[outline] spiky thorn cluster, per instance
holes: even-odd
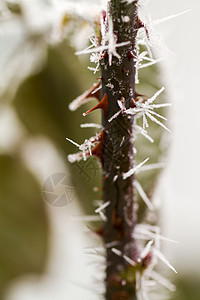
[[[160,104],[153,103],[163,91],[163,87],[149,99],[144,95],[136,93],[135,84],[138,80],[138,70],[143,66],[147,67],[157,62],[151,57],[149,47],[146,42],[147,50],[139,54],[139,48],[140,42],[136,40],[139,29],[144,28],[149,39],[148,28],[138,19],[138,0],[131,1],[109,0],[108,5],[108,11],[102,13],[101,22],[101,31],[99,36],[92,39],[93,48],[88,48],[77,54],[91,53],[92,57],[91,61],[96,62],[101,71],[101,77],[93,87],[75,100],[69,105],[72,111],[92,97],[98,98],[98,104],[82,115],[84,116],[97,109],[102,109],[102,130],[97,136],[91,138],[80,145],[68,139],[78,147],[81,152],[69,156],[69,160],[73,162],[95,154],[101,161],[103,172],[103,202],[95,211],[104,222],[103,228],[95,232],[102,237],[105,243],[106,255],[106,289],[105,296],[107,300],[123,300],[147,299],[147,292],[151,287],[150,283],[158,281],[170,290],[174,290],[174,286],[153,270],[158,258],[175,271],[160,251],[160,240],[165,238],[160,235],[159,228],[137,223],[137,212],[136,189],[150,211],[155,210],[153,205],[140,184],[135,178],[135,174],[142,171],[143,166],[149,159],[148,157],[142,162],[135,166],[134,161],[135,154],[134,143],[137,134],[141,134],[152,143],[154,142],[146,130],[149,126],[147,118],[169,131],[169,130],[159,119],[167,119],[153,110],[170,105],[166,103]],[[161,164],[147,165],[148,169],[161,168]],[[143,127],[138,126],[137,121],[141,116],[143,120]],[[94,221],[93,217],[87,216],[87,220]],[[145,248],[140,249],[141,241]],[[145,60],[149,62],[145,64],[141,64]]]

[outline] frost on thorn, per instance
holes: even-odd
[[[103,56],[103,52],[107,50],[109,59],[109,66],[111,66],[112,62],[112,57],[114,56],[118,58],[119,59],[121,58],[119,54],[117,52],[116,48],[125,46],[131,43],[129,41],[120,43],[117,43],[117,38],[114,33],[113,30],[113,22],[111,17],[109,17],[108,22],[108,32],[105,32],[105,26],[102,26],[102,40],[101,45],[98,45],[97,39],[94,39],[90,40],[92,45],[81,51],[78,51],[75,53],[76,55],[91,54],[90,60],[91,62],[95,62],[97,64],[97,68],[91,68],[94,70],[95,74],[99,67],[99,63]]]
[[[136,115],[136,120],[141,117],[143,118],[143,129],[144,129],[150,126],[149,125],[147,121],[147,117],[152,121],[159,125],[169,132],[171,131],[160,121],[156,118],[156,117],[160,118],[164,120],[168,120],[166,118],[159,114],[154,111],[155,107],[156,108],[166,107],[171,105],[170,103],[152,104],[156,99],[164,90],[166,88],[162,87],[160,90],[155,93],[152,97],[148,99],[144,102],[140,100],[136,101],[135,105],[137,106],[134,108],[127,109],[126,112],[127,114]]]
[[[153,244],[153,240],[150,240],[146,245],[145,247],[140,254],[140,258],[143,259],[147,256],[151,249]]]
[[[65,139],[70,142],[76,146],[77,147],[78,147],[81,152],[74,154],[72,154],[68,155],[68,158],[69,162],[74,163],[76,161],[80,161],[83,157],[83,160],[86,160],[87,155],[92,156],[92,148],[94,145],[94,143],[99,141],[100,137],[97,135],[96,137],[92,137],[89,139],[85,139],[84,143],[80,145],[77,143],[68,138]]]
[[[99,100],[100,100],[100,91],[102,87],[101,85],[101,81],[99,80],[98,82],[93,85],[93,87],[86,91],[81,95],[72,101],[69,105],[69,109],[72,111],[74,111],[80,107],[80,106],[93,99],[96,98]]]

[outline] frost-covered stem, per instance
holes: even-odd
[[[109,1],[109,9],[106,21],[107,30],[110,35],[109,28],[113,24],[113,33],[117,43],[129,42],[126,46],[115,48],[120,57],[112,56],[112,63],[110,63],[109,50],[101,61],[102,93],[102,98],[106,93],[108,96],[108,112],[102,114],[102,123],[105,129],[105,137],[103,151],[103,186],[104,202],[111,201],[110,205],[106,207],[106,212],[107,222],[105,222],[103,234],[106,245],[117,240],[118,243],[116,247],[125,256],[136,262],[138,257],[138,253],[133,234],[136,223],[136,206],[134,188],[133,183],[134,179],[133,175],[124,180],[122,175],[134,167],[134,163],[133,116],[128,116],[122,112],[109,123],[109,119],[120,109],[117,101],[121,100],[122,105],[130,109],[130,104],[135,95],[135,74],[134,61],[136,37],[138,24],[137,7],[137,1],[128,4],[126,1],[118,0],[113,0]],[[131,265],[122,257],[114,252],[109,246],[107,249],[107,264],[106,283],[107,287],[106,300],[130,299],[131,300],[136,299],[135,274],[132,274],[133,278],[131,282],[126,281],[126,275]]]

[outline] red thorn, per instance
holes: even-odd
[[[94,231],[95,233],[101,237],[103,237],[103,227],[99,229]]]
[[[135,108],[136,104],[135,106],[135,101],[132,97],[130,101],[130,106],[131,108]]]
[[[107,11],[103,10],[102,11],[103,22],[105,23],[106,19],[106,12]]]
[[[106,59],[108,55],[106,50],[102,55],[102,58]]]
[[[140,29],[140,28],[144,28],[145,27],[143,22],[142,22],[140,18],[138,18],[137,28]]]
[[[128,55],[129,60],[133,58],[137,58],[131,50],[130,52],[129,50]]]
[[[105,130],[103,129],[98,136],[98,139],[102,144],[104,147],[105,141]]]
[[[152,254],[150,251],[143,259],[141,262],[141,265],[145,268],[147,268],[150,264],[152,260]]]
[[[149,34],[149,32],[147,28],[143,22],[138,18],[138,22],[137,27],[138,29],[143,28],[144,28],[148,39],[150,39]]]
[[[93,151],[91,151],[93,156],[97,156],[100,160],[102,163],[102,143],[101,142],[97,144],[92,150]]]
[[[138,94],[140,93],[135,92],[135,96],[138,97],[148,98],[147,97],[147,96],[143,94]]]
[[[98,142],[100,142],[94,146],[91,151],[93,157],[94,156],[95,156],[99,158],[102,164],[103,160],[103,157],[102,152],[103,154],[103,149],[105,142],[105,130],[102,130],[98,136],[97,138],[96,138],[92,141],[93,143]],[[86,156],[90,156],[90,152],[88,151],[86,151]],[[83,154],[81,153],[80,153],[81,155]]]
[[[102,164],[103,160],[103,148],[105,144],[105,130],[102,130],[98,137],[99,142],[100,141],[92,150],[92,154],[93,156],[97,156],[100,160]]]
[[[140,94],[136,92],[135,93],[135,99],[136,103],[140,98],[143,98],[142,103],[143,103],[147,100],[147,96],[142,94]]]
[[[95,98],[100,101],[100,96],[101,98],[100,93],[101,93],[99,88],[101,83],[101,78],[100,80],[99,78],[97,83],[93,85],[93,87],[88,90],[88,91],[83,94],[84,98],[83,96],[83,100],[86,99],[94,97]],[[97,88],[98,90],[95,92],[94,92]]]
[[[107,116],[108,110],[108,98],[107,94],[105,94],[101,101],[102,102],[99,102],[96,106],[84,113],[83,112],[83,116],[85,116],[91,112],[95,110],[100,108],[103,109],[105,116]]]

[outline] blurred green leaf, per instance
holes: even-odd
[[[173,296],[169,299],[174,300],[199,300],[200,298],[200,291],[199,278],[199,274],[182,274],[179,278],[175,283],[177,288],[177,291],[170,296]]]
[[[5,155],[0,155],[0,181],[1,185],[0,194],[0,294],[1,294],[11,279],[28,272],[41,273],[45,266],[47,256],[48,240],[48,223],[47,216],[43,200],[41,194],[41,190],[39,185],[32,174],[29,172],[18,158]]]
[[[45,68],[40,73],[30,77],[21,85],[14,100],[14,105],[20,119],[28,130],[30,135],[43,135],[51,140],[64,158],[70,169],[73,177],[77,185],[77,191],[80,201],[87,213],[95,211],[91,201],[97,196],[93,191],[93,187],[100,184],[100,168],[97,161],[92,158],[86,163],[81,162],[74,164],[68,164],[67,156],[71,153],[77,153],[79,149],[66,140],[66,136],[81,144],[85,139],[90,137],[97,132],[93,129],[81,129],[79,124],[96,120],[98,113],[91,115],[84,119],[82,113],[86,108],[82,107],[74,112],[69,111],[68,106],[70,102],[84,91],[90,87],[95,79],[87,69],[85,65],[79,63],[77,58],[74,54],[74,50],[65,44],[62,44],[54,48],[49,49],[48,60]]]

